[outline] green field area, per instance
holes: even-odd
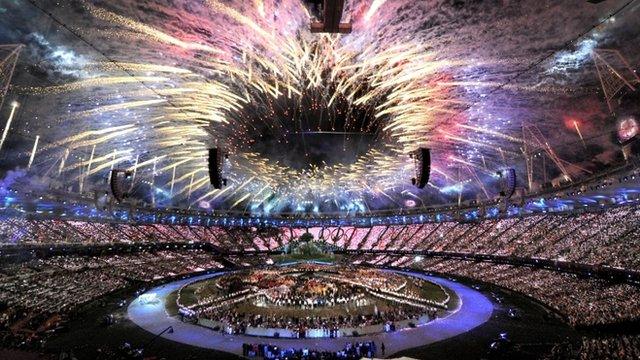
[[[430,299],[439,302],[446,300],[447,294],[451,297],[448,304],[448,309],[455,309],[458,305],[459,299],[454,292],[446,288],[442,289],[439,285],[427,281],[415,282],[418,278],[407,276],[407,284],[406,289],[426,299]],[[394,303],[370,296],[370,305],[359,307],[348,305],[337,306],[330,308],[321,308],[304,310],[308,315],[315,316],[333,316],[348,313],[353,315],[363,313],[370,313],[375,305],[380,311],[384,311],[394,306]],[[193,283],[184,287],[181,292],[181,302],[186,305],[195,304],[199,298],[213,296],[220,296],[224,295],[215,285],[219,280],[219,278],[213,278]],[[250,303],[236,304],[237,311],[245,312],[261,312],[271,315],[287,315],[291,316],[300,311],[295,309],[279,308],[274,306],[264,307],[258,307]],[[176,304],[177,291],[168,296],[166,305],[167,311],[170,315],[177,315],[178,309]]]
[[[197,297],[194,293],[196,285],[209,281],[207,280],[201,282],[197,282],[189,285],[182,289],[181,294],[181,302],[187,305],[195,303],[197,301]],[[178,315],[178,307],[176,302],[178,295],[178,291],[174,291],[168,295],[166,299],[165,306],[167,312],[169,316],[174,316]]]

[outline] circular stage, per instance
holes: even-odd
[[[419,326],[448,315],[455,309],[458,299],[454,292],[430,281],[406,275],[377,269],[313,264],[302,264],[293,266],[251,270],[230,273],[188,284],[178,289],[176,304],[183,319],[195,321],[199,325],[229,334],[282,338],[330,338],[369,335]]]
[[[269,343],[280,347],[309,348],[326,351],[340,351],[348,341],[374,341],[379,344],[384,342],[388,354],[426,345],[464,333],[486,322],[493,312],[492,302],[480,292],[457,282],[416,272],[384,270],[361,267],[312,264],[294,264],[285,266],[208,274],[177,281],[151,289],[130,303],[127,314],[132,321],[150,333],[157,334],[171,326],[174,331],[162,333],[162,337],[176,342],[242,355],[244,343]]]

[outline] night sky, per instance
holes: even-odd
[[[214,1],[78,1],[0,0],[0,44],[24,44],[0,117],[3,128],[15,101],[19,102],[7,140],[0,151],[1,171],[15,182],[16,170],[26,181],[79,191],[101,191],[111,165],[125,168],[142,163],[137,181],[158,194],[154,200],[162,205],[190,206],[204,200],[214,208],[259,212],[372,210],[403,207],[409,198],[424,206],[456,201],[460,191],[464,199],[485,198],[484,189],[493,197],[499,190],[493,174],[498,168],[515,167],[519,186],[526,187],[522,137],[523,123],[549,144],[574,180],[586,177],[621,158],[614,133],[617,116],[639,116],[638,94],[626,94],[615,116],[609,113],[590,53],[595,49],[617,49],[634,68],[640,63],[640,1],[608,1],[596,5],[583,1],[348,1],[342,21],[353,21],[353,33],[327,39],[309,33],[306,5],[296,0]],[[349,56],[343,66],[357,66],[387,50],[405,46],[427,52],[433,65],[421,80],[408,85],[401,76],[386,76],[401,90],[395,98],[394,88],[359,106],[352,101],[379,85],[372,79],[384,66],[372,67],[350,88],[358,95],[342,94],[329,105],[330,97],[344,75],[331,76],[338,55],[325,56],[323,52]],[[419,100],[426,117],[411,145],[404,143],[393,123],[402,112],[374,116],[391,101],[412,102],[410,89],[433,89],[433,93]],[[206,148],[216,145],[230,149],[229,188],[224,194],[213,193],[206,180]],[[407,148],[431,147],[433,166],[431,185],[421,191],[411,185]],[[300,95],[286,93],[283,65],[314,57],[315,48],[322,57],[322,78],[311,79],[312,68],[301,67]],[[563,173],[540,148],[534,177],[540,182],[558,177]],[[264,79],[281,81],[277,90],[257,88],[230,67]],[[290,42],[314,50],[289,60],[280,60]],[[165,122],[185,127],[181,114],[188,114],[196,135],[186,128],[172,133]],[[339,166],[359,163],[363,165],[354,171],[363,181],[354,182]],[[221,90],[235,95],[228,108],[215,107]],[[416,61],[425,61],[413,54],[388,68],[410,67]],[[26,169],[36,135],[40,141],[31,169]],[[183,69],[188,75],[158,70],[157,65]],[[272,61],[279,65],[267,71],[259,61]],[[145,101],[137,107],[121,108],[117,104]],[[113,128],[121,129],[116,137],[102,138]],[[117,64],[150,64],[157,67],[123,66]],[[316,134],[327,131],[364,134]],[[283,91],[276,99],[267,93]],[[120,80],[136,76],[143,80]],[[631,80],[634,74],[622,71]]]

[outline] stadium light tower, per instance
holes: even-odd
[[[323,22],[312,22],[310,29],[312,33],[351,33],[352,27],[352,23],[341,23],[345,0],[324,0],[323,7]]]
[[[535,124],[522,122],[522,143],[523,145],[521,149],[524,156],[527,174],[527,183],[529,191],[532,191],[534,183],[533,169],[534,167],[534,158],[535,154],[544,153],[556,166],[561,173],[564,180],[572,183],[573,180],[569,171],[568,167],[589,173],[589,170],[569,162],[559,157],[551,146],[543,133]],[[542,170],[546,181],[546,167],[543,165]]]
[[[640,77],[634,72],[629,63],[619,51],[611,49],[595,49],[592,54],[596,69],[608,107],[611,113],[615,113],[616,105],[613,101],[622,94],[625,89],[628,91],[635,91],[640,84]]]

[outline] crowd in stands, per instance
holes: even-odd
[[[544,214],[517,218],[499,219],[470,223],[443,222],[403,226],[376,226],[368,228],[322,228],[308,229],[315,235],[346,249],[423,250],[489,254],[562,260],[591,264],[601,264],[630,269],[640,269],[640,257],[636,256],[640,245],[640,206],[608,208],[604,212],[567,215]],[[146,253],[138,254],[133,261],[118,255],[99,259],[64,257],[31,262],[1,269],[0,301],[42,311],[71,307],[60,293],[58,285],[73,294],[75,284],[93,283],[76,297],[79,303],[122,287],[123,279],[147,281],[176,274],[177,263],[185,273],[217,266],[207,262],[208,255],[203,254],[184,256],[168,252],[159,256]],[[236,249],[240,246],[252,251],[276,248],[298,235],[298,229],[285,229],[263,233],[247,230],[151,224],[112,224],[54,220],[39,221],[16,218],[7,218],[0,221],[0,244],[15,244],[68,243],[97,244],[118,242],[133,243],[183,241],[209,242],[228,249]],[[582,325],[597,324],[636,318],[632,302],[625,301],[638,290],[630,285],[610,285],[604,281],[579,279],[574,276],[547,271],[534,271],[524,268],[478,264],[471,266],[457,261],[436,261],[431,268],[436,271],[456,273],[488,279],[531,295],[567,314],[572,323]],[[399,256],[381,253],[367,257],[356,256],[353,263],[366,262],[381,265],[405,266],[413,264],[414,256]],[[50,285],[46,273],[47,266],[69,272],[68,276]],[[239,265],[256,265],[249,257],[237,258]],[[496,279],[486,278],[485,272],[495,272]],[[559,297],[557,291],[564,291],[573,296]],[[256,263],[263,263],[263,258],[258,258]],[[90,281],[103,277],[105,281]],[[33,296],[35,290],[39,296]]]
[[[77,311],[83,306],[107,295],[135,284],[197,271],[223,267],[214,255],[198,250],[183,251],[160,251],[152,253],[144,252],[110,256],[59,256],[43,259],[38,259],[16,264],[1,264],[0,269],[0,346],[15,346],[33,341],[48,330],[56,327],[65,321],[67,316]]]
[[[552,352],[543,358],[546,360],[561,360],[570,359],[589,360],[593,359],[612,360],[635,360],[640,358],[640,335],[626,335],[595,337],[583,337],[580,344],[577,346],[569,342],[560,343],[553,347]]]
[[[494,219],[476,222],[450,222],[387,226],[375,226],[367,228],[343,227],[312,228],[308,229],[315,239],[321,239],[342,249],[353,250],[423,250],[491,254],[497,255],[541,258],[593,264],[599,264],[629,269],[640,269],[640,258],[635,250],[640,247],[640,205],[605,208],[602,212],[590,212],[571,214],[541,214],[516,218]],[[228,228],[175,225],[117,223],[113,224],[52,220],[39,221],[14,218],[0,220],[0,244],[37,244],[70,243],[96,244],[116,242],[134,243],[157,242],[205,242],[229,250],[259,251],[277,249],[297,238],[307,230],[286,228],[265,230],[250,228]]]
[[[423,250],[449,252],[491,254],[496,255],[549,259],[640,270],[640,259],[637,255],[637,251],[640,247],[640,206],[627,206],[607,209],[598,213],[585,213],[573,215],[561,215],[547,214],[469,223],[446,222],[394,227],[406,229],[402,232],[392,227],[382,226],[358,230],[361,234],[354,235],[347,248],[354,250]]]
[[[574,214],[541,214],[516,218],[492,219],[479,222],[449,222],[408,225],[308,229],[315,235],[340,248],[350,250],[379,250],[434,251],[539,258],[640,270],[640,206],[635,205]],[[214,255],[200,251],[168,251],[144,252],[107,256],[61,256],[0,266],[0,344],[16,345],[31,341],[34,335],[59,325],[68,314],[88,303],[138,282],[144,282],[223,266]],[[640,319],[640,287],[547,270],[488,263],[426,257],[417,261],[415,255],[374,254],[348,254],[353,264],[365,263],[403,267],[416,266],[422,270],[459,275],[495,284],[526,294],[557,310],[574,326],[589,327]],[[2,218],[0,222],[0,249],[20,245],[82,244],[91,245],[185,242],[206,242],[226,250],[244,250],[249,252],[277,249],[300,236],[302,229],[279,229],[265,233],[254,229],[232,229],[179,225],[103,223],[57,220],[29,220],[21,218]],[[207,314],[213,319],[232,324],[237,333],[248,326],[286,328],[321,328],[356,327],[418,317],[420,312],[400,307],[381,316],[345,316],[330,318],[257,317],[231,311]],[[620,358],[638,358],[639,339],[637,335],[585,340],[582,348],[597,358],[607,359],[607,354],[617,353]],[[237,256],[238,265],[264,264],[264,257]]]
[[[640,359],[640,335],[623,335],[621,336],[598,338],[583,338],[580,353],[580,360],[597,359],[607,360],[620,359],[626,359],[630,360],[635,359]]]
[[[352,359],[371,358],[376,355],[377,349],[375,342],[371,341],[369,342],[347,343],[343,349],[336,352],[316,350],[305,348],[298,349],[290,348],[283,348],[269,344],[243,344],[243,356],[251,358],[257,357],[269,360],[281,359],[298,360],[333,360]]]
[[[640,318],[640,288],[627,284],[617,284],[598,279],[580,277],[574,274],[564,273],[549,270],[526,267],[519,267],[510,265],[439,258],[426,258],[417,262],[412,258],[411,265],[423,270],[457,275],[491,283],[526,294],[555,309],[566,316],[571,324],[577,326],[588,326],[635,320]]]
[[[200,242],[209,243],[224,249],[238,251],[253,251],[274,249],[282,245],[285,241],[287,231],[276,231],[272,238],[263,237],[254,229],[227,229],[214,227],[175,225],[149,224],[107,223],[54,220],[29,220],[21,218],[7,218],[0,220],[0,245],[76,244],[95,245],[117,243],[137,243],[190,242]]]

